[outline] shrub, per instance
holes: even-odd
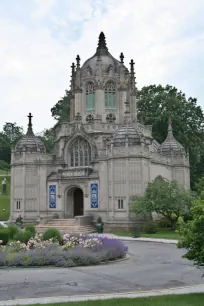
[[[28,231],[32,233],[32,237],[34,237],[36,233],[36,231],[35,226],[30,224],[31,225],[26,225],[25,227],[25,231]]]
[[[158,221],[158,227],[163,228],[170,228],[171,226],[171,224],[170,220],[169,220],[166,218],[165,217],[161,217]]]
[[[48,240],[52,238],[54,238],[58,241],[60,242],[62,240],[60,232],[55,228],[48,228],[43,234],[43,240]]]
[[[32,233],[29,231],[20,231],[14,236],[14,240],[19,241],[22,243],[28,244],[27,243],[30,239],[32,237]]]
[[[16,225],[12,224],[8,225],[9,234],[9,238],[12,239],[13,239],[13,237],[17,234],[18,230],[18,227]]]
[[[157,228],[155,223],[153,222],[149,222],[145,224],[144,227],[144,232],[148,234],[153,234],[157,232]]]
[[[6,245],[8,243],[9,239],[9,232],[8,228],[0,228],[0,241],[2,241],[1,243],[2,245]]]

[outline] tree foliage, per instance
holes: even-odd
[[[65,94],[54,106],[51,110],[52,116],[55,119],[59,122],[66,121],[66,122],[69,121],[70,111],[70,106],[71,92],[67,90],[65,90]]]
[[[194,263],[199,267],[204,267],[204,196],[202,193],[201,197],[193,201],[192,205],[191,212],[193,216],[193,220],[189,221],[180,228],[180,232],[182,239],[179,240],[178,247],[180,248],[182,247],[187,249],[187,252],[183,257],[195,262]]]
[[[197,100],[194,98],[187,99],[184,93],[183,93],[176,88],[169,85],[163,86],[150,85],[145,87],[138,91],[137,97],[138,111],[138,120],[148,125],[152,125],[152,133],[154,138],[160,143],[165,140],[167,133],[167,124],[169,117],[171,117],[174,136],[184,147],[190,153],[191,179],[191,186],[194,187],[195,182],[199,176],[201,176],[204,169],[204,135],[203,131],[204,119],[204,115],[201,107],[197,105]]]
[[[23,128],[19,126],[18,127],[16,123],[11,123],[7,122],[3,127],[3,130],[4,131],[0,132],[0,160],[4,161],[9,164],[10,164],[11,153],[11,149],[15,146],[18,141],[23,135]]]
[[[47,129],[42,132],[38,134],[38,136],[41,140],[45,146],[47,154],[48,153],[52,153],[52,151],[53,151],[56,138],[55,126],[49,129]]]
[[[167,181],[156,179],[151,183],[149,184],[144,195],[136,198],[132,205],[132,211],[138,214],[150,212],[155,212],[163,216],[168,219],[171,223],[172,229],[175,229],[176,223],[179,217],[184,215],[188,212],[190,208],[191,198],[189,192],[180,187],[176,181]]]

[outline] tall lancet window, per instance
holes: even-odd
[[[91,161],[91,149],[89,144],[86,140],[81,137],[77,137],[71,144],[69,148],[70,160],[70,166],[73,167],[80,167],[89,166],[89,165]]]
[[[86,110],[94,110],[95,108],[95,93],[94,84],[91,82],[89,82],[86,86]]]
[[[116,91],[115,84],[112,82],[107,82],[105,86],[105,108],[108,109],[116,109]]]

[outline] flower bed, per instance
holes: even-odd
[[[26,244],[19,241],[13,241],[3,246],[0,241],[0,267],[11,266],[16,267],[20,266],[24,267],[35,266],[45,266],[68,267],[91,265],[95,265],[124,257],[128,250],[122,241],[116,238],[110,238],[105,236],[87,235],[65,234],[61,237],[60,241],[54,238],[45,241],[42,239],[42,235],[38,235],[30,239]]]

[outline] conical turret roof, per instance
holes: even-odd
[[[173,134],[172,128],[172,124],[171,119],[169,119],[168,126],[168,131],[167,136],[163,143],[159,146],[158,151],[160,153],[167,154],[171,154],[172,152],[177,153],[183,153],[185,151],[183,146],[176,140]]]
[[[45,152],[45,147],[41,140],[36,136],[34,134],[32,127],[32,116],[30,112],[28,116],[29,120],[28,127],[26,135],[21,138],[18,142],[15,148],[16,151],[20,151],[35,152]]]

